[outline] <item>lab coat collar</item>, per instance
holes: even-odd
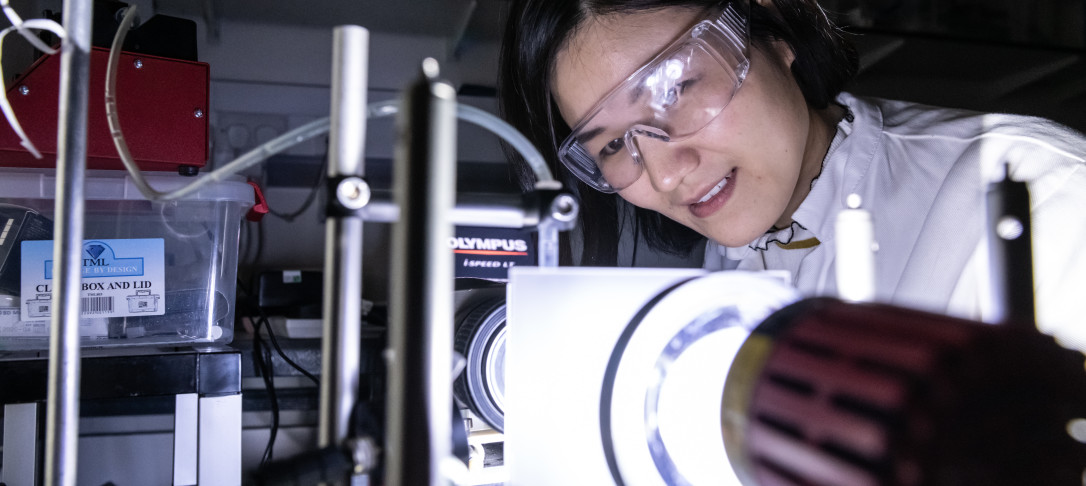
[[[728,260],[741,260],[752,255],[757,251],[765,251],[773,241],[788,243],[796,236],[798,230],[805,230],[822,242],[832,241],[833,235],[833,222],[838,211],[847,207],[846,199],[849,194],[858,193],[863,200],[863,206],[867,207],[874,202],[861,189],[863,177],[869,167],[878,148],[883,127],[882,113],[877,107],[846,93],[841,93],[836,101],[847,109],[846,116],[837,124],[837,131],[824,159],[822,171],[812,183],[810,192],[793,215],[793,224],[786,228],[769,231],[749,244],[739,247],[718,247]]]

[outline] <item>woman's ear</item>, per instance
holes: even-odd
[[[777,39],[770,42],[775,55],[775,57],[781,61],[782,65],[790,68],[796,57],[795,53],[790,45],[785,41]]]

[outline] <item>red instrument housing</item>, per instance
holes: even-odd
[[[142,170],[191,172],[207,165],[209,150],[209,64],[124,52],[119,59],[116,90],[117,108],[121,127],[132,155]],[[38,160],[24,148],[14,130],[6,122],[0,130],[0,166],[50,168],[56,165],[60,60],[60,55],[47,55],[40,58],[21,76],[8,87],[7,95],[14,112],[27,135],[44,157]],[[95,47],[90,54],[90,97],[88,111],[87,167],[91,169],[124,169],[109,131],[105,108],[105,79],[109,50]]]

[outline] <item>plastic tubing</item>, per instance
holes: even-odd
[[[138,167],[131,155],[120,128],[117,116],[115,92],[116,88],[116,71],[123,41],[135,18],[137,7],[133,5],[128,7],[112,43],[107,68],[105,95],[105,104],[109,129],[122,162],[130,173],[138,172]],[[141,192],[150,199],[152,195],[159,196],[163,193],[154,192],[142,177],[134,181]]]
[[[500,137],[508,143],[524,158],[533,171],[538,182],[548,183],[555,180],[542,155],[531,143],[527,138],[509,124],[492,114],[479,108],[457,103],[457,115],[458,119],[477,125]],[[375,118],[392,115],[399,111],[399,101],[392,100],[371,104],[368,110],[368,117]]]
[[[3,40],[11,31],[17,31],[27,37],[35,47],[50,55],[55,54],[56,50],[44,45],[41,40],[29,33],[28,29],[47,30],[52,32],[62,39],[66,39],[66,33],[62,26],[51,20],[45,19],[31,19],[23,22],[9,5],[7,1],[3,0],[1,4],[5,13],[14,25],[0,31],[0,53],[2,53]],[[6,89],[0,95],[0,110],[20,140],[21,145],[29,151],[34,158],[41,159],[42,155],[26,134],[18,120],[8,100]],[[0,69],[0,78],[3,78],[1,67]]]
[[[65,35],[62,27],[54,21],[43,19],[33,19],[24,22],[21,18],[10,5],[9,0],[0,0],[0,5],[5,15],[15,29],[29,42],[37,49],[51,55],[56,53],[57,51],[37,37],[29,29],[44,29],[52,31],[60,37],[64,39]],[[50,23],[58,28],[59,32],[55,29],[42,27],[40,25],[43,20]]]
[[[131,26],[137,9],[135,5],[129,5],[115,36],[111,47],[106,76],[105,96],[107,119],[113,141],[121,160],[137,188],[150,201],[166,201],[179,199],[195,192],[207,184],[220,181],[297,144],[328,132],[329,128],[329,118],[324,118],[311,122],[288,132],[244,154],[233,161],[210,173],[197,177],[192,183],[171,192],[160,192],[151,187],[140,171],[138,165],[130,153],[121,128],[116,107],[116,86],[117,68],[124,39]]]
[[[327,117],[307,123],[259,146],[212,172],[198,177],[192,183],[171,192],[160,192],[151,187],[143,176],[129,151],[121,129],[117,113],[115,96],[117,68],[124,39],[130,28],[136,12],[136,6],[130,4],[118,29],[111,47],[106,76],[105,98],[107,118],[111,134],[121,160],[137,188],[150,201],[166,201],[179,199],[195,192],[207,184],[223,180],[274,155],[305,141],[329,132],[330,123]],[[538,187],[551,187],[557,184],[543,157],[527,138],[501,119],[481,109],[457,103],[457,115],[459,119],[475,124],[502,138],[524,157],[536,176]],[[394,115],[399,111],[399,100],[389,100],[370,104],[367,108],[367,118],[377,118]]]
[[[532,169],[537,179],[537,183],[550,183],[555,180],[542,155],[526,137],[506,122],[495,116],[483,110],[467,105],[457,104],[457,115],[459,119],[473,123],[500,137],[512,146],[526,161]]]

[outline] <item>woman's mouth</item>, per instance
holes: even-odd
[[[694,204],[700,204],[706,202],[721,191],[728,182],[728,178],[727,177],[724,179],[713,188],[700,200]]]
[[[709,191],[698,201],[688,206],[695,217],[702,218],[709,216],[725,204],[733,192],[736,181],[737,170],[733,168],[730,173]]]

